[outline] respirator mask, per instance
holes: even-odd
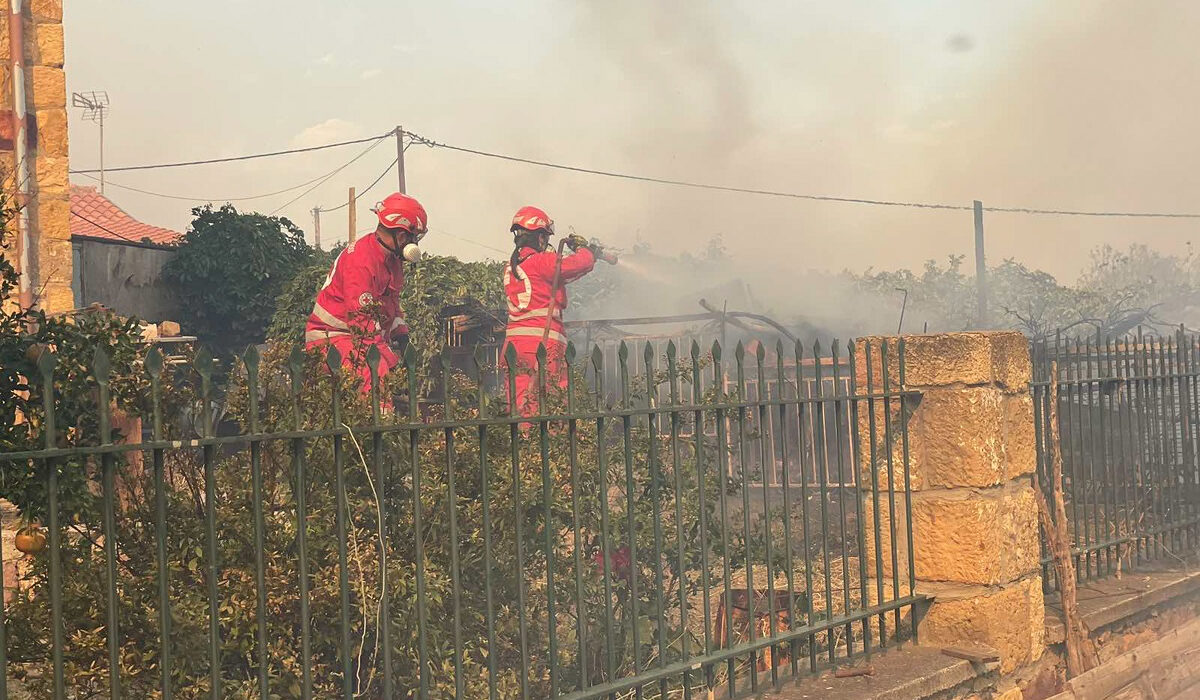
[[[414,264],[422,258],[422,252],[418,244],[426,232],[414,233],[403,231],[393,233],[389,231],[391,245],[384,244],[384,247],[400,258]]]
[[[418,234],[410,234],[411,240],[401,248],[400,255],[404,260],[411,263],[415,263],[422,258],[422,252],[417,243],[425,236],[425,231]]]

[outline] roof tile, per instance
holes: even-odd
[[[171,245],[180,242],[182,234],[176,231],[143,223],[132,217],[92,186],[72,185],[70,191],[70,206],[72,214],[70,225],[71,235],[106,239]]]

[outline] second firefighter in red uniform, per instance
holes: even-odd
[[[515,395],[510,397],[510,406],[523,416],[535,415],[539,409],[537,377],[537,349],[544,339],[547,353],[546,374],[548,387],[566,388],[567,370],[564,359],[566,339],[561,315],[568,304],[566,285],[588,274],[595,266],[595,257],[584,239],[574,235],[566,241],[572,253],[561,258],[549,249],[550,238],[554,233],[554,223],[543,210],[529,205],[520,209],[513,218],[510,230],[514,236],[514,251],[504,270],[503,278],[508,314],[505,347],[501,357],[506,358],[509,345],[516,353]],[[555,286],[556,269],[559,281]]]
[[[367,350],[373,345],[381,355],[378,370],[381,377],[399,362],[393,347],[402,347],[407,340],[408,329],[398,300],[404,285],[403,261],[415,262],[421,256],[417,244],[427,231],[427,214],[419,201],[400,193],[393,193],[376,208],[379,224],[373,233],[350,244],[339,254],[317,296],[305,330],[306,347],[312,349],[328,343],[337,348],[346,367],[356,372],[363,379],[363,392],[371,389],[370,371],[365,359]]]

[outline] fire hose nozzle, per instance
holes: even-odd
[[[618,262],[618,253],[614,250],[607,248],[596,239],[592,239],[589,243],[589,247],[592,251],[596,258],[611,265],[616,265]]]

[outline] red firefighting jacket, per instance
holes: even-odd
[[[554,252],[538,252],[527,246],[520,251],[518,266],[520,275],[514,275],[510,264],[505,266],[503,278],[508,308],[507,339],[536,338],[537,342],[541,341],[550,312],[550,298],[557,258]],[[568,304],[565,285],[585,275],[594,268],[595,260],[593,253],[586,248],[581,248],[575,252],[562,258],[560,281],[556,296],[554,314],[550,321],[550,329],[547,340],[566,344],[561,314]]]
[[[393,337],[409,333],[399,302],[399,294],[404,284],[403,262],[383,247],[376,236],[371,234],[352,243],[337,257],[318,295],[306,325],[305,339],[307,344],[350,338],[352,328],[363,334],[367,343],[376,345],[381,353],[382,364],[389,368],[396,364],[396,358],[388,343]],[[379,314],[361,313],[363,307],[377,303],[379,307]]]

